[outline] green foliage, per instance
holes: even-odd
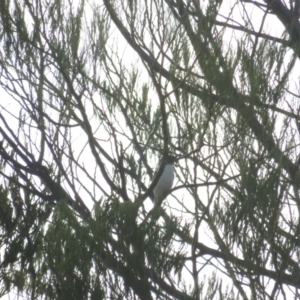
[[[33,299],[268,299],[297,297],[300,285],[299,272],[300,247],[299,148],[300,123],[299,114],[299,27],[291,23],[293,10],[277,1],[265,1],[267,5],[256,2],[184,1],[62,1],[17,1],[1,1],[0,8],[0,84],[1,88],[0,117],[0,248],[0,295],[15,291],[22,297]],[[159,207],[151,202],[153,191],[149,190],[158,159],[168,155],[176,156],[176,186]],[[274,23],[274,14],[285,27],[277,36],[271,35],[267,24]],[[254,10],[251,16],[250,5]]]

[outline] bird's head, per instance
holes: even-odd
[[[174,164],[177,160],[177,158],[173,156],[168,154],[169,155],[165,155],[162,159],[162,161],[164,165],[168,165],[169,164],[174,165]]]

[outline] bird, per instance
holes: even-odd
[[[153,189],[154,200],[154,204],[156,205],[160,205],[163,200],[165,199],[172,187],[174,179],[174,169],[173,165],[176,160],[176,158],[168,155],[162,159],[161,163],[159,167],[155,173],[154,178],[154,180],[161,169],[162,168],[164,169],[163,170],[158,180]]]

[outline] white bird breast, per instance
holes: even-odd
[[[174,177],[173,165],[166,165],[162,174],[158,182],[153,190],[154,197],[158,200],[162,200],[166,195],[172,187],[173,183]]]

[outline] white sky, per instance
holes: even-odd
[[[271,35],[276,36],[282,32],[283,27],[275,16],[268,16],[265,28],[268,28]],[[254,22],[255,30],[258,30],[260,26],[260,22],[262,15],[259,9],[250,4],[245,3],[249,15]],[[12,112],[16,112],[18,108],[13,99],[9,96],[0,88],[0,93],[1,105]],[[205,245],[215,248],[215,242],[210,237],[211,233],[206,228],[202,227],[201,240]],[[233,1],[227,0],[223,2],[222,10],[222,14],[226,16],[229,12],[235,2]],[[236,6],[233,15],[236,22],[244,23],[241,17],[242,10],[241,12],[240,6]],[[125,54],[129,51],[132,54],[132,50],[126,44],[119,44],[120,53],[125,57],[133,57]],[[185,203],[187,206],[189,196],[187,196],[184,191],[178,190],[173,193],[180,199],[185,199]],[[14,292],[12,292],[5,297],[0,298],[3,299],[27,299],[23,296],[19,296]],[[78,148],[82,144],[81,139],[81,134],[79,131],[77,136],[74,136],[74,143],[78,143]],[[17,125],[15,125],[15,120],[7,115],[9,122],[13,128],[17,129]],[[232,32],[228,29],[228,45],[232,46]],[[114,30],[113,34],[118,37],[118,43],[124,40],[118,36],[120,36],[118,32]],[[127,61],[129,68],[133,62],[129,60],[124,60]],[[167,198],[167,202],[173,200],[172,195]],[[90,202],[86,204],[91,208],[94,203]],[[295,84],[295,92],[299,93],[298,87]],[[295,72],[295,78],[299,78],[299,73]],[[207,193],[207,188],[203,189],[203,194]],[[231,283],[231,280],[226,281],[226,276],[224,283]],[[235,32],[235,36],[238,38],[239,32]],[[90,185],[90,181],[87,180],[85,184]],[[152,205],[149,200],[147,206],[151,206]],[[172,210],[172,214],[176,214],[176,211]],[[223,21],[219,16],[218,20]],[[95,126],[97,121],[94,118]],[[153,93],[153,97],[156,97],[155,93]],[[180,211],[180,206],[177,207]],[[176,178],[175,180],[175,187],[176,185]],[[300,65],[298,69],[300,71]],[[88,165],[86,165],[87,169]]]

